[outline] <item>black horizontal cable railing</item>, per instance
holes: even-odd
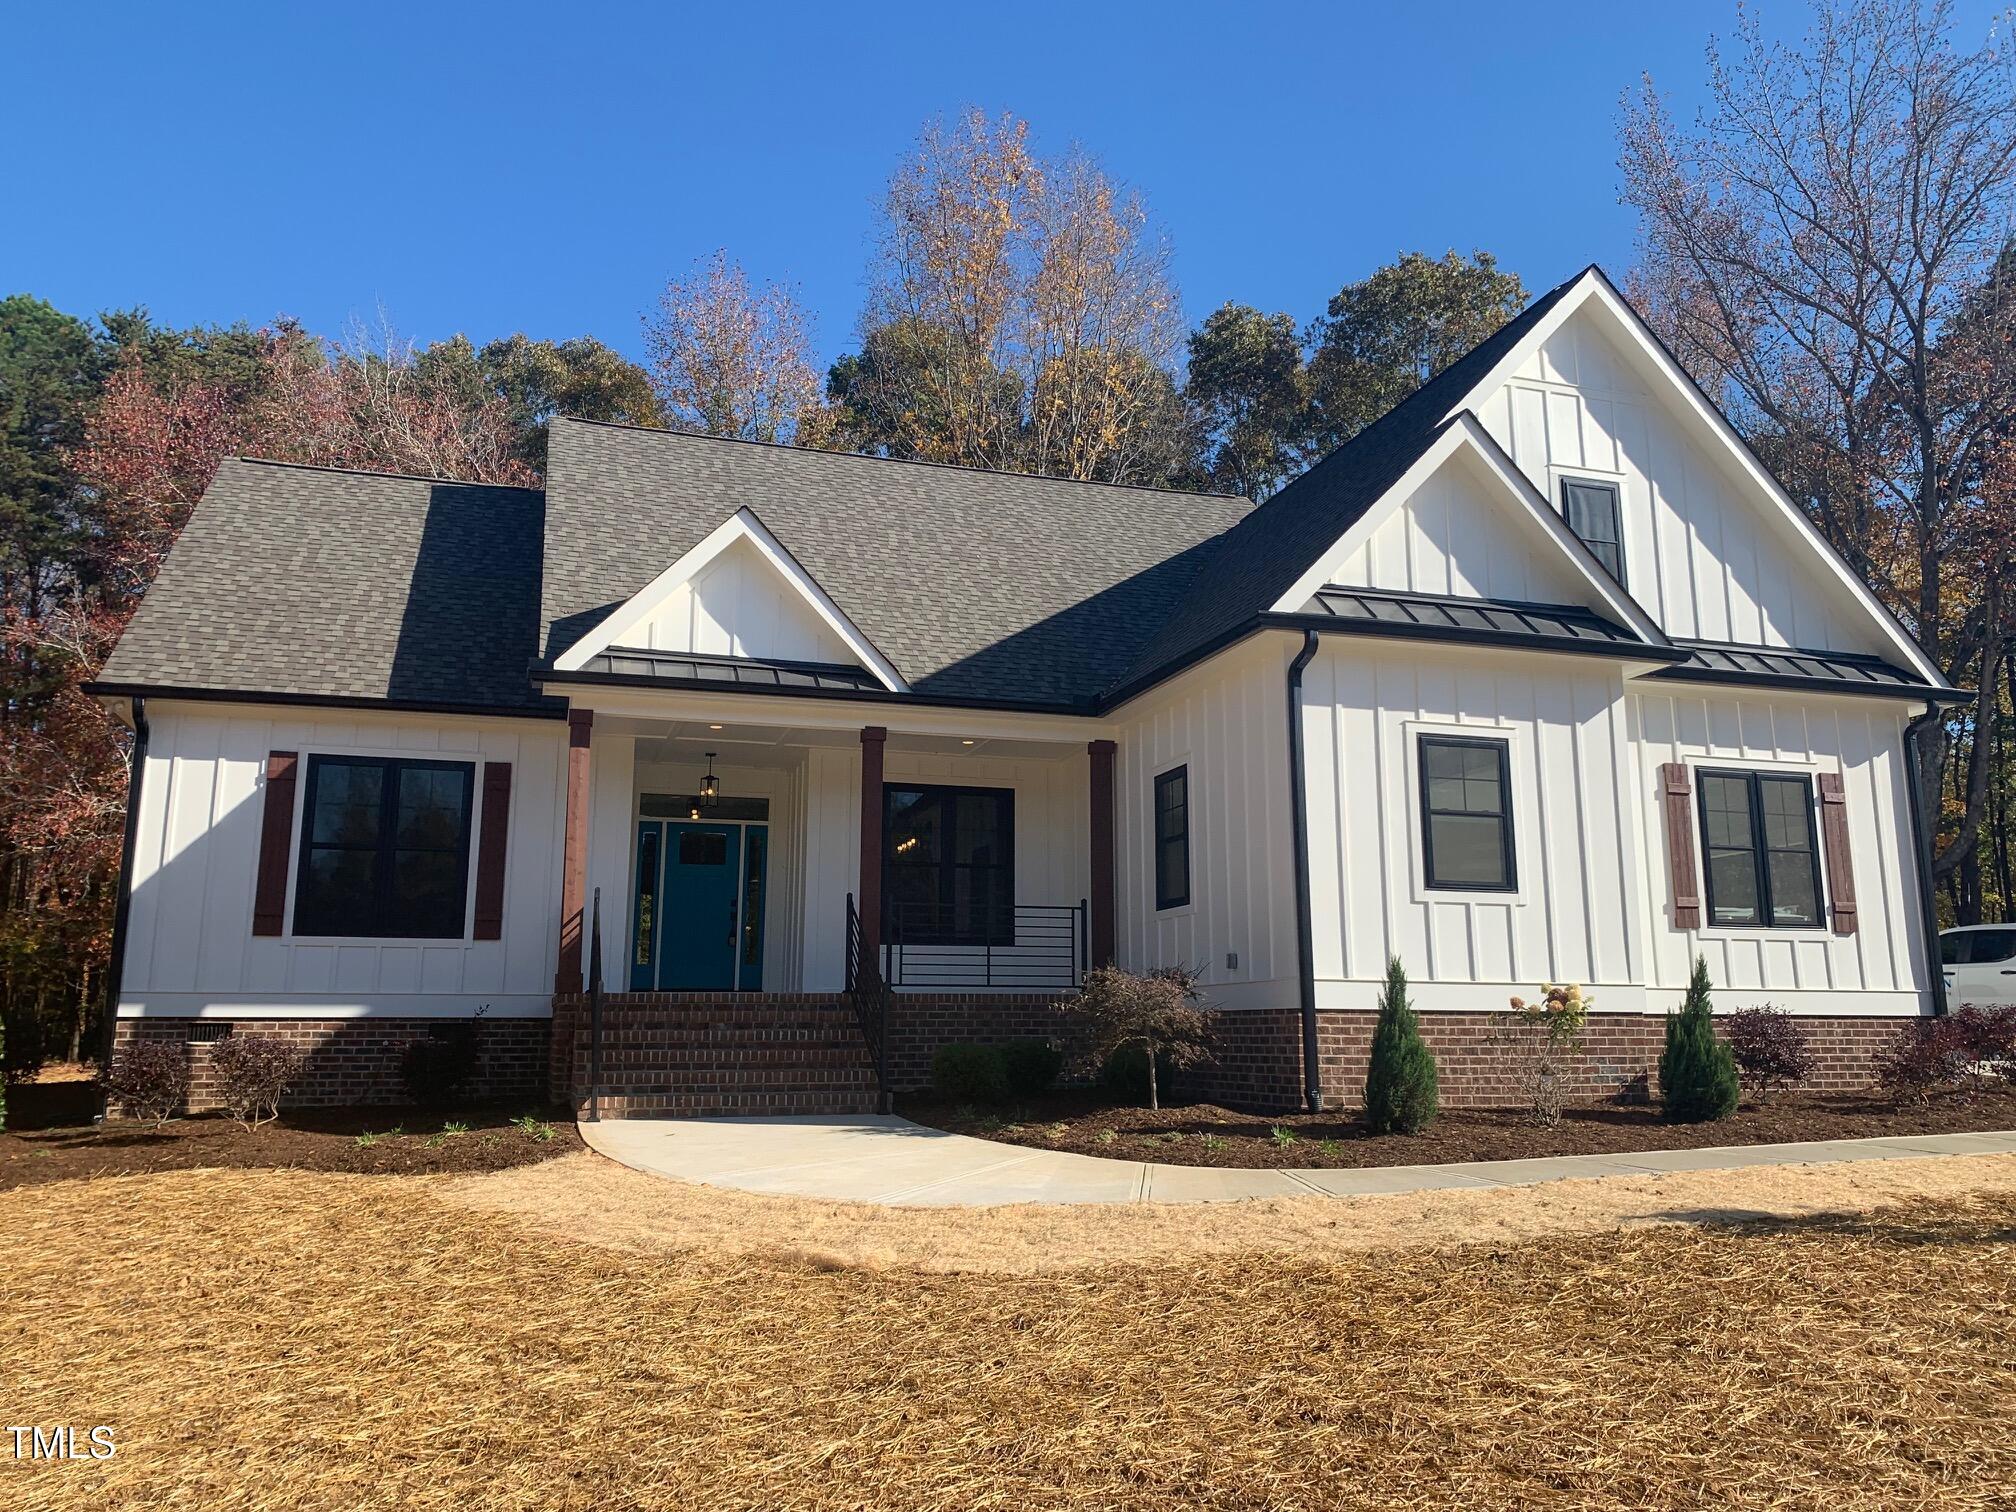
[[[883,952],[885,978],[892,988],[980,988],[1015,991],[1047,991],[1076,988],[1089,964],[1088,904],[1082,899],[1075,905],[1021,904],[990,909],[948,909],[936,903],[896,902],[889,905]],[[856,959],[858,930],[850,903],[850,963]]]

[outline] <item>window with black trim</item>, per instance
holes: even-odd
[[[1515,891],[1516,881],[1508,742],[1502,739],[1423,735],[1418,740],[1425,874],[1429,888],[1482,891]]]
[[[1561,483],[1563,516],[1570,528],[1621,585],[1625,577],[1620,491],[1615,483],[1579,478],[1562,478]]]
[[[311,755],[308,765],[294,908],[294,933],[301,936],[459,938],[464,935],[474,770],[471,763]]]
[[[1156,908],[1160,910],[1188,905],[1190,898],[1190,863],[1188,782],[1187,765],[1180,765],[1156,776],[1153,783]]]
[[[1007,945],[1014,943],[1013,792],[1005,789],[889,784],[884,788],[884,941],[912,944]]]
[[[1803,774],[1699,770],[1698,800],[1707,883],[1708,920],[1713,926],[1815,928],[1823,924],[1820,859],[1811,779]]]

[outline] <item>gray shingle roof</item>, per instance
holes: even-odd
[[[537,643],[539,562],[544,506],[541,492],[234,459],[224,463],[100,675],[100,684],[521,709],[544,708],[526,676]]]
[[[747,506],[917,692],[965,698],[1084,704],[1120,676],[1188,589],[1206,544],[1247,513],[1245,500],[903,462],[573,421],[558,421],[550,442],[543,615],[543,654],[556,656],[739,509]]]
[[[1445,419],[1467,394],[1586,274],[1587,270],[1548,292],[1362,432],[1322,459],[1245,517],[1212,552],[1206,564],[1211,592],[1193,595],[1148,642],[1127,676],[1130,682],[1208,646],[1269,608],[1313,562],[1383,496],[1454,421]]]

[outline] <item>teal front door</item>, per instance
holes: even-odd
[[[638,823],[630,985],[633,990],[753,990],[761,986],[761,949],[766,855],[765,826],[643,819]]]

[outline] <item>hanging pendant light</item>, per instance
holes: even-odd
[[[719,789],[719,781],[713,769],[716,753],[711,751],[706,753],[707,759],[707,770],[702,780],[699,796],[703,805],[711,807],[717,800]]]

